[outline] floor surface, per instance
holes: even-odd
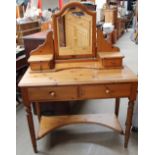
[[[127,149],[124,149],[123,145],[124,141],[124,136],[118,134],[107,128],[96,125],[70,125],[59,129],[54,132],[49,134],[42,139],[37,142],[39,151],[38,155],[138,155],[138,135],[135,133],[131,133],[129,144]],[[24,109],[22,105],[17,106],[17,117],[16,128],[17,138],[16,136],[17,155],[34,155],[28,130],[27,122]],[[91,100],[83,101],[79,102],[71,108],[76,109],[75,113],[103,113],[114,112],[114,99],[104,100]],[[117,44],[120,48],[122,53],[125,55],[124,64],[128,65],[137,75],[138,67],[138,62],[137,58],[138,56],[137,52],[138,52],[137,45],[130,41],[130,36],[131,32],[129,31],[122,36],[118,41]],[[119,118],[122,126],[124,127],[125,123],[127,106],[127,99],[121,99],[121,103],[120,112]],[[35,123],[37,127],[37,123],[38,122],[36,117],[34,117]]]

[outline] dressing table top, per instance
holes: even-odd
[[[117,83],[121,82],[125,83],[132,82],[137,82],[137,76],[127,67],[125,65],[123,69],[106,69],[100,68],[100,63],[96,62],[82,62],[78,63],[73,62],[75,63],[58,63],[55,67],[55,71],[32,72],[29,67],[19,84],[20,87],[42,86],[49,86],[66,85],[91,84],[110,83]],[[79,67],[77,69],[76,65],[77,66]]]

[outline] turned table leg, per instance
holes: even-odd
[[[26,88],[23,88],[21,89],[23,101],[25,107],[27,119],[29,130],[32,144],[34,152],[36,153],[38,152],[37,149],[36,137],[35,134],[34,125],[32,113],[31,102],[29,100],[27,90]]]
[[[120,98],[116,98],[115,105],[115,114],[118,118],[119,112],[120,100]]]
[[[127,115],[126,122],[125,126],[126,124],[125,133],[125,138],[124,147],[127,148],[128,147],[128,143],[130,135],[131,128],[132,124],[132,118],[133,114],[134,102],[133,101],[129,101],[128,106]]]
[[[29,105],[30,106],[25,106],[27,115],[27,119],[29,128],[30,136],[31,136],[31,140],[33,147],[34,152],[37,153],[37,148],[36,139],[34,127],[33,119],[31,110],[31,106]]]

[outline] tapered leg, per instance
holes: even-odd
[[[31,107],[30,105],[26,106],[25,105],[27,115],[27,119],[29,128],[30,136],[31,136],[31,140],[33,147],[34,152],[37,153],[37,148],[36,139],[34,127],[33,120],[32,116]]]
[[[130,135],[131,128],[132,124],[132,118],[133,114],[134,102],[130,101],[129,100],[127,114],[126,122],[125,126],[126,124],[125,134],[125,138],[124,147],[127,148]]]
[[[120,102],[120,98],[116,98],[115,105],[115,113],[117,117],[119,114],[119,110]]]

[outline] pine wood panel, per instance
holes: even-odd
[[[123,60],[124,56],[119,52],[98,52],[98,56],[101,62],[101,63],[105,69],[118,68],[123,68]]]
[[[60,127],[71,124],[89,123],[91,123],[101,125],[109,128],[121,134],[123,134],[123,131],[119,122],[116,116],[112,114],[97,114],[95,115],[89,114],[85,115],[73,115],[65,116],[47,117],[44,116],[42,118],[41,116],[40,127],[38,134],[38,139],[42,138],[44,136],[50,132]]]
[[[65,59],[76,58],[74,59],[80,58],[84,58],[82,57],[88,58],[97,56],[96,55],[96,13],[94,11],[90,11],[87,7],[78,2],[71,2],[73,3],[69,3],[63,7],[63,9],[59,12],[53,15],[54,33],[54,37],[55,43],[54,41],[55,47],[56,59],[62,60]],[[90,36],[91,36],[91,52],[90,54],[88,53],[80,55],[81,54],[71,55],[60,55],[59,52],[59,46],[58,29],[59,31],[57,19],[62,16],[65,15],[68,9],[75,8],[75,7],[82,10],[82,11],[90,16],[91,16],[92,20],[91,21],[92,24],[88,24],[92,26],[91,29],[92,29],[91,32],[92,32]],[[89,37],[86,29],[84,28],[82,29],[83,33],[80,32],[77,36],[79,41],[77,42],[82,42],[83,45],[83,41],[79,39],[79,36],[84,39],[86,37],[82,37],[79,35],[84,35]],[[70,28],[70,32],[68,33],[72,36],[76,35],[71,33],[75,30],[72,30],[72,27],[70,27]],[[87,38],[84,42],[87,42]],[[70,38],[72,37],[68,37],[66,38]],[[87,18],[86,22],[88,20]],[[67,25],[71,26],[68,24],[67,24]],[[80,27],[82,27],[81,24]],[[83,21],[82,24],[84,21],[83,19]],[[84,26],[85,27],[87,24]],[[77,20],[76,21],[77,23]],[[89,41],[89,38],[88,39]]]
[[[69,87],[65,86],[67,87],[46,87],[30,88],[29,87],[28,92],[30,100],[35,100],[33,101],[38,100],[38,101],[41,100],[67,100],[76,99],[77,97],[77,88],[72,86],[67,86]]]
[[[105,40],[103,33],[102,29],[101,31],[100,28],[97,28],[97,51],[100,52],[116,52],[121,50],[119,48],[112,45],[113,44]]]
[[[102,58],[123,58],[124,57],[122,53],[118,52],[98,52],[99,57]]]
[[[109,98],[122,97],[126,97],[130,96],[131,84],[103,84],[105,85],[99,84],[101,85],[91,85],[73,86],[67,86],[49,87],[45,87],[29,88],[28,91],[29,97],[31,101],[42,101],[42,100],[46,101],[51,100],[55,101],[60,100],[79,100],[86,99],[105,98]],[[99,93],[96,93],[97,92]]]
[[[109,59],[103,59],[102,61],[104,68],[108,68],[106,69],[111,68],[109,69],[114,68],[122,68],[123,67],[122,62],[122,58],[109,58],[111,59],[107,58]]]
[[[73,52],[70,55],[87,54],[91,54],[92,52],[92,17],[90,15],[84,14],[85,15],[80,17],[72,15],[71,11],[70,13],[66,14],[65,17],[66,39],[66,46],[68,50],[68,51]],[[67,55],[62,50],[60,46],[59,51],[60,55]],[[69,55],[69,53],[67,54]]]
[[[54,72],[53,71],[33,72],[29,69],[26,72],[19,84],[20,87],[33,86],[55,86],[62,85],[91,84],[95,84],[100,83],[98,84],[112,83],[116,83],[133,82],[137,82],[137,77],[129,68],[125,67],[122,69],[108,69],[110,70],[104,69],[98,69],[98,66],[100,66],[100,62],[81,62],[77,63],[61,63],[56,64]]]
[[[45,70],[45,71],[50,69],[52,65],[52,62],[50,61],[39,61],[39,64],[36,60],[36,62],[31,62],[30,66],[33,71],[40,71]]]
[[[98,85],[92,86],[94,85],[81,86],[80,91],[81,98],[85,99],[102,98],[108,98],[121,97],[125,97],[130,96],[130,94],[131,84],[106,84],[104,85]]]
[[[45,41],[42,45],[39,45],[36,49],[31,51],[30,56],[28,60],[29,64],[30,64],[31,70],[37,71],[48,70],[53,68],[54,66],[54,48],[53,37],[53,33],[54,32],[50,31],[49,32],[47,35],[47,37]]]
[[[51,55],[54,54],[54,47],[53,32],[52,31],[48,31],[47,36],[44,43],[43,44],[38,46],[36,49],[32,50],[30,54],[31,56],[34,55],[38,55],[51,54]]]
[[[53,59],[53,55],[51,54],[47,54],[43,55],[33,55],[29,58],[28,62],[32,62],[43,61],[49,61]]]

